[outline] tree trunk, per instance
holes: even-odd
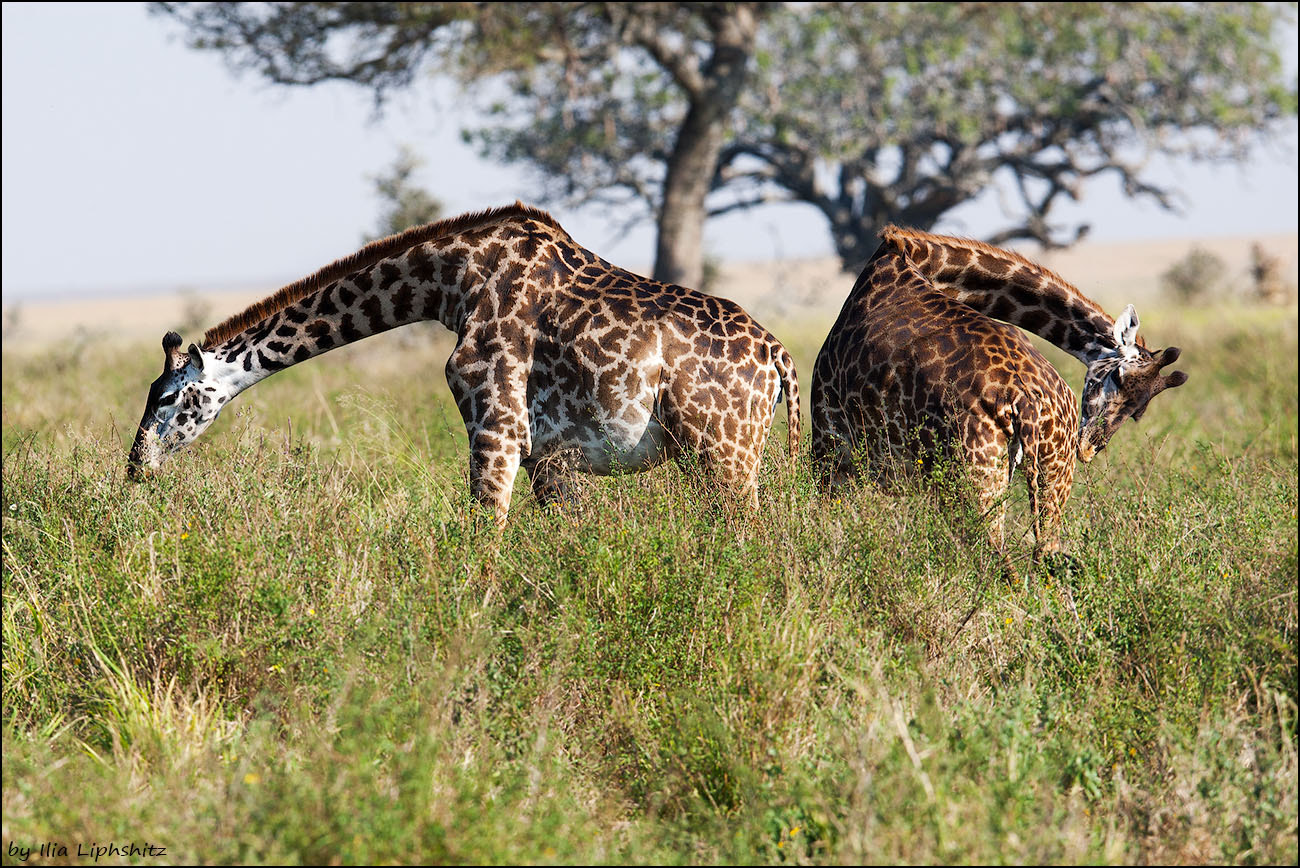
[[[700,287],[703,273],[703,229],[706,218],[705,203],[720,150],[722,137],[720,126],[703,120],[697,104],[692,104],[671,155],[664,183],[662,207],[658,218],[656,256],[653,277],[658,280],[694,288]]]
[[[838,207],[830,207],[825,203],[817,203],[831,225],[831,232],[836,251],[841,260],[841,268],[847,273],[859,274],[881,243],[877,233],[889,223],[923,231],[931,231],[938,219],[932,209],[923,207],[895,210],[877,201],[866,214],[857,213],[850,207],[844,204],[842,196]]]
[[[707,214],[705,204],[715,172],[729,117],[736,106],[747,74],[747,64],[754,48],[759,13],[748,4],[737,4],[729,9],[715,27],[714,51],[705,68],[702,86],[694,92],[688,92],[689,108],[668,161],[657,228],[656,258],[653,275],[656,280],[696,288],[700,286],[703,274],[703,229]]]
[[[832,236],[837,253],[841,260],[841,268],[845,273],[859,274],[879,245],[878,232],[885,223],[860,219],[842,222],[837,225],[835,219],[831,216]]]

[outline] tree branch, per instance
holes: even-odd
[[[665,37],[670,30],[665,29],[662,15],[657,12],[648,13],[643,4],[606,3],[605,14],[623,36],[624,40],[638,45],[648,52],[659,66],[664,69],[692,100],[699,98],[705,91],[706,83],[695,57],[687,52],[673,47]]]

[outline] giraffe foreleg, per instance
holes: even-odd
[[[499,529],[506,521],[515,480],[523,457],[531,452],[531,443],[526,408],[527,352],[510,360],[499,349],[493,356],[484,351],[484,345],[472,331],[463,336],[448,360],[446,368],[447,382],[466,426],[469,443],[469,486],[471,496],[493,514]]]
[[[478,431],[470,436],[470,463],[469,468],[471,496],[493,514],[498,528],[503,527],[507,518],[514,482],[520,466],[521,448],[516,439],[491,431]]]

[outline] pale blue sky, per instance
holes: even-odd
[[[391,164],[401,143],[410,143],[428,161],[417,180],[444,201],[448,215],[530,199],[536,188],[522,169],[483,161],[459,140],[459,130],[474,110],[445,83],[395,98],[383,118],[372,124],[370,92],[340,84],[303,89],[272,88],[253,76],[233,77],[217,55],[184,48],[174,23],[147,15],[142,4],[5,4],[3,8],[3,290],[5,298],[254,286],[274,288],[354,251],[377,223],[380,204],[367,177]],[[1098,181],[1075,211],[1093,224],[1092,240],[1253,234],[1292,231],[1298,226],[1295,122],[1280,144],[1260,149],[1249,165],[1238,168],[1161,163],[1154,177],[1175,182],[1188,195],[1186,216],[1168,215],[1153,205],[1124,199],[1113,180]],[[812,207],[782,205],[709,222],[705,246],[724,259],[804,258],[832,252],[823,219]],[[604,212],[550,209],[577,240],[615,263],[644,271],[653,257],[653,231],[648,224],[616,243],[616,230]],[[939,230],[981,235],[1003,225],[995,196],[987,196],[950,214]]]

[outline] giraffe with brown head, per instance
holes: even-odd
[[[1072,486],[1076,457],[1087,464],[1103,449],[1124,419],[1140,419],[1154,395],[1187,381],[1184,372],[1162,373],[1181,353],[1174,346],[1153,354],[1137,335],[1138,317],[1130,304],[1117,321],[1060,276],[1014,253],[979,242],[889,226],[881,232],[882,243],[857,280],[817,358],[812,379],[812,457],[825,484],[834,486],[856,474],[864,458],[871,474],[882,481],[893,467],[931,467],[943,455],[965,464],[994,549],[1003,551],[1004,496],[1016,466],[1024,467],[1035,534],[1035,556],[1060,550],[1061,512]],[[1057,371],[1014,325],[1036,334],[1087,364],[1081,404]]]
[[[181,351],[182,339],[173,332],[163,338],[164,370],[152,386],[128,461],[128,474],[135,478],[199,436],[236,395],[270,375],[333,349],[408,323],[437,319],[458,337],[444,372],[469,436],[471,494],[504,524],[518,468],[525,467],[539,501],[561,497],[568,474],[577,471],[599,474],[646,469],[671,458],[695,455],[706,473],[756,503],[759,462],[779,399],[786,397],[790,456],[796,455],[799,435],[798,388],[793,360],[780,342],[732,301],[649,280],[612,265],[578,245],[547,212],[517,205],[443,220],[383,239],[288,286],[208,331],[202,343]]]

